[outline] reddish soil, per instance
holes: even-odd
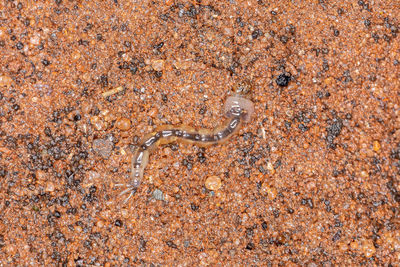
[[[0,266],[7,266],[121,266],[399,266],[400,251],[400,2],[396,0],[354,1],[264,1],[122,1],[7,1],[0,2]],[[118,194],[124,189],[117,185],[130,181],[130,159],[141,137],[162,124],[180,124],[211,129],[223,121],[223,104],[231,88],[243,80],[252,82],[255,111],[251,121],[226,143],[205,148],[177,143],[159,147],[151,156],[141,185],[134,196],[124,204]]]

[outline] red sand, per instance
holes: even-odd
[[[56,1],[1,1],[0,9],[0,266],[61,265],[208,266],[397,266],[400,259],[400,1],[237,1],[192,1],[185,3],[170,1]],[[195,127],[213,128],[223,120],[222,107],[231,86],[248,78],[254,86],[255,115],[228,143],[207,148],[178,144],[161,147],[152,154],[142,185],[126,205],[121,205],[116,184],[129,182],[130,160],[134,148],[140,138],[161,124],[185,124]]]

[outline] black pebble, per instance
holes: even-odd
[[[43,59],[42,62],[43,65],[46,66],[50,65],[50,61],[46,59]]]
[[[334,36],[337,36],[335,37],[339,36],[340,32],[338,31],[340,30],[334,29]]]
[[[252,39],[256,39],[261,36],[263,35],[261,34],[263,34],[261,30],[257,29],[253,31],[251,35],[252,35]]]
[[[279,75],[276,80],[277,85],[282,86],[280,87],[284,87],[288,86],[289,82],[291,78],[291,76],[289,74],[283,73]]]
[[[199,206],[193,203],[191,203],[190,206],[193,211],[198,211],[199,210]]]
[[[78,121],[81,120],[81,115],[80,114],[76,114],[74,117],[74,121]]]
[[[254,243],[250,242],[249,242],[246,247],[247,250],[253,250],[255,248]]]
[[[24,46],[22,42],[18,42],[16,45],[16,47],[19,51],[20,50],[24,48]]]
[[[161,78],[163,73],[162,71],[155,71],[154,74],[156,78]]]
[[[268,228],[268,224],[264,221],[264,223],[263,221],[261,225],[263,230],[266,230]]]
[[[16,111],[20,109],[20,106],[18,104],[14,104],[12,107],[12,109]]]
[[[120,227],[123,225],[122,221],[118,219],[115,221],[115,226]]]

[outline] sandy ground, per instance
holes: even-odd
[[[400,2],[396,0],[344,1],[254,1],[98,1],[6,1],[0,2],[0,266],[88,266],[399,266],[400,253]],[[165,124],[181,124],[212,129],[223,121],[222,106],[231,88],[242,81],[250,81],[253,87],[254,116],[225,144],[206,147],[177,143],[159,147],[151,156],[142,183],[133,197],[124,204],[119,194],[124,188],[117,185],[130,183],[131,158],[140,138],[158,126]]]

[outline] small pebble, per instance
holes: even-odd
[[[275,174],[276,171],[275,170],[272,163],[270,162],[268,162],[267,165],[267,170],[269,170],[271,174]]]
[[[152,194],[153,198],[157,200],[164,200],[164,196],[162,191],[158,189],[155,189]]]
[[[221,188],[222,184],[221,179],[217,176],[211,176],[207,178],[205,182],[205,186],[208,190],[215,191]]]
[[[179,169],[180,167],[180,163],[179,162],[175,162],[174,164],[173,162],[173,166],[175,169]]]
[[[45,191],[49,192],[53,192],[55,188],[54,184],[52,182],[48,182],[46,186],[46,187]]]
[[[131,126],[131,123],[129,119],[128,118],[122,117],[123,118],[119,118],[116,122],[115,126],[120,130],[125,131],[129,130]]]
[[[12,78],[8,77],[10,76],[6,76],[2,75],[4,76],[0,76],[0,86],[4,87],[2,86],[8,87],[10,86],[12,82]]]
[[[380,141],[374,141],[373,144],[373,150],[376,152],[380,151],[381,147],[380,143],[378,142]]]
[[[94,116],[90,118],[90,121],[94,128],[99,131],[104,130],[107,128],[106,125],[106,123],[97,116]]]
[[[376,250],[372,240],[369,239],[362,241],[362,245],[361,249],[365,257],[369,258],[373,256],[376,252]]]
[[[40,43],[40,39],[38,35],[35,35],[31,37],[29,42],[30,42],[31,45],[39,45]]]
[[[187,60],[183,60],[179,59],[178,60],[173,62],[175,68],[179,70],[180,69],[181,69],[185,70],[190,68],[191,64],[191,62]]]
[[[101,114],[103,117],[105,122],[111,122],[111,121],[116,119],[115,115],[114,113],[109,111],[110,110],[103,110],[101,113]]]
[[[164,68],[164,60],[153,60],[151,64],[153,69],[156,71],[162,71]]]
[[[273,200],[277,197],[278,192],[277,191],[274,187],[271,187],[267,182],[263,182],[262,186],[261,187],[261,191],[262,193],[267,195],[268,199]]]
[[[364,170],[363,171],[362,170],[360,174],[362,178],[368,178],[369,176],[368,172]]]
[[[277,85],[282,86],[280,87],[284,87],[288,86],[289,83],[291,79],[291,76],[285,73],[283,73],[279,75],[276,80]]]

